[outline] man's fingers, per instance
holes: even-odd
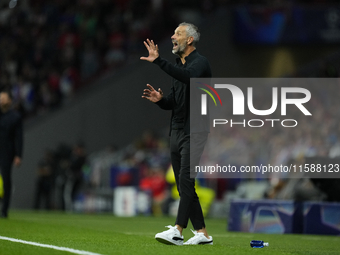
[[[149,84],[147,84],[147,87],[152,91],[154,91],[154,88]]]
[[[158,49],[157,43],[156,45],[152,39],[151,41],[151,45],[155,50],[159,50]]]
[[[147,49],[151,49],[159,51],[158,50],[158,46],[156,45],[155,44],[153,40],[147,39],[148,46],[149,48]]]
[[[143,42],[147,49],[148,49],[149,51],[150,47],[148,43],[144,41],[145,42]],[[147,38],[147,40],[148,40],[148,39]]]
[[[154,48],[154,46],[152,42],[148,39],[147,40],[148,50],[151,50],[149,49]]]
[[[153,102],[151,99],[151,97],[143,96],[141,97],[145,99],[146,99],[152,102]]]

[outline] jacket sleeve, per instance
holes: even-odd
[[[164,71],[175,79],[180,81],[188,85],[190,85],[190,78],[193,78],[202,77],[204,73],[206,63],[200,58],[195,59],[195,61],[191,64],[189,68],[184,68],[178,67],[173,64],[167,60],[160,57],[159,57],[152,62],[157,65]]]
[[[174,106],[173,95],[172,91],[165,97],[164,97],[159,101],[154,104],[157,104],[161,109],[166,110],[172,110]]]

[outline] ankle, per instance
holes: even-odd
[[[199,233],[203,233],[205,237],[209,239],[209,236],[207,232],[206,228],[203,228],[196,231]]]
[[[182,235],[183,227],[177,224],[175,225],[178,230],[179,230],[180,234],[181,235]]]

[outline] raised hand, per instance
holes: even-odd
[[[151,62],[153,62],[159,55],[159,51],[157,43],[156,46],[153,41],[153,40],[146,39],[148,40],[144,41],[144,44],[147,49],[149,53],[149,56],[147,57],[140,57],[141,60],[145,60]]]
[[[163,93],[161,89],[159,88],[157,92],[150,84],[147,84],[148,89],[144,89],[144,91],[142,97],[143,98],[147,99],[152,102],[155,103],[161,100],[163,96]]]

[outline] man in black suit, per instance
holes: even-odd
[[[154,103],[164,110],[171,110],[172,114],[170,125],[170,141],[171,159],[174,173],[180,197],[180,201],[175,226],[168,226],[169,230],[156,234],[156,240],[165,244],[182,245],[213,244],[213,238],[208,235],[199,199],[195,190],[195,178],[192,178],[193,170],[193,166],[198,165],[201,156],[206,142],[209,131],[209,126],[205,121],[199,122],[195,125],[190,126],[190,78],[208,78],[212,77],[210,65],[207,59],[196,51],[196,45],[200,36],[197,27],[189,23],[181,23],[176,29],[174,35],[171,37],[173,44],[172,54],[178,55],[175,65],[159,56],[158,47],[153,41],[148,39],[144,44],[148,51],[149,57],[141,57],[141,59],[156,64],[165,72],[173,78],[170,95],[164,96],[161,89],[156,90],[148,83],[142,97]],[[187,226],[189,218],[194,228],[194,236],[184,243],[182,232]]]
[[[23,141],[22,126],[22,122],[20,114],[16,111],[11,108],[12,104],[12,98],[10,90],[2,90],[0,93],[0,169],[3,181],[4,192],[3,203],[1,213],[1,218],[7,218],[10,201],[11,191],[11,173],[12,165],[17,167],[21,165],[22,151]]]

